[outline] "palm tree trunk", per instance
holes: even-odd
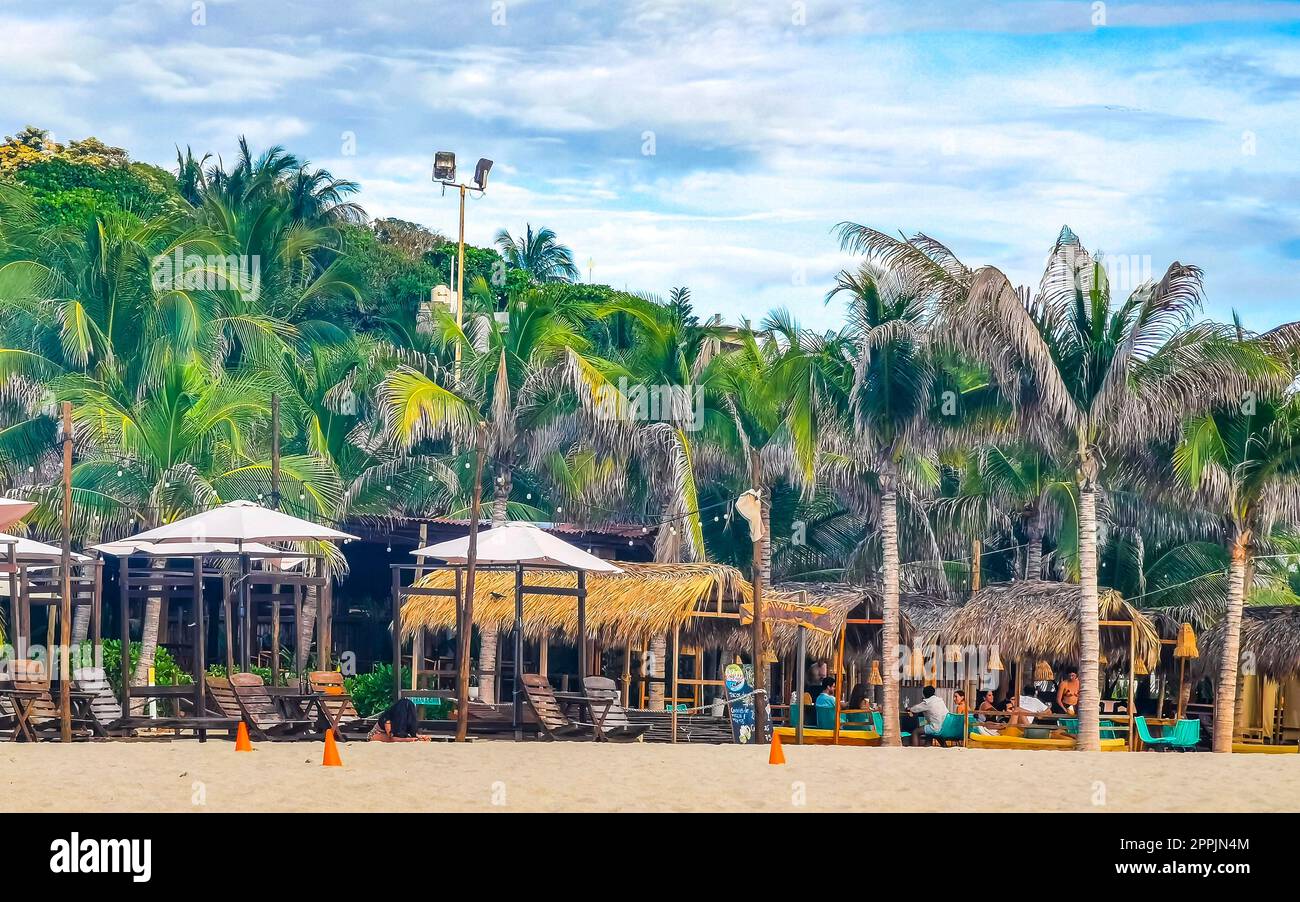
[[[495,626],[481,625],[480,630],[480,701],[492,704],[497,703],[497,687],[496,668],[498,641],[498,631]],[[504,525],[508,520],[508,503],[512,486],[512,467],[508,461],[498,461],[493,488],[493,499],[491,517],[491,527],[495,528]]]
[[[899,711],[900,674],[898,654],[899,638],[900,592],[897,516],[897,496],[891,484],[882,491],[880,512],[883,547],[883,622],[881,647],[884,697],[883,708],[884,735],[882,743],[886,746],[901,746]]]
[[[1041,512],[1036,504],[1027,513],[1028,523],[1028,544],[1026,550],[1025,578],[1029,580],[1041,580],[1044,529]]]
[[[1248,533],[1242,533],[1234,541],[1231,551],[1223,647],[1217,684],[1212,737],[1212,751],[1219,753],[1231,753],[1235,728],[1235,716],[1240,650],[1240,633],[1246,589],[1246,578],[1248,551]]]
[[[305,589],[301,609],[301,619],[298,625],[297,644],[293,647],[304,649],[304,655],[308,653],[312,647],[318,610],[318,592],[315,586],[308,585]],[[322,650],[318,649],[317,669],[326,670],[330,668],[329,656],[320,654]]]
[[[78,605],[74,611],[72,639],[74,649],[79,649],[81,644],[88,639],[88,635],[91,609],[89,605]]]
[[[158,641],[161,606],[161,599],[159,595],[151,594],[146,599],[144,608],[141,635],[141,650],[131,681],[133,686],[146,685],[150,670],[154,665]],[[144,698],[132,701],[132,714],[142,714],[146,703]],[[129,649],[122,649],[122,654],[129,655]]]
[[[1096,486],[1092,479],[1081,477],[1079,483],[1079,533],[1078,542],[1080,565],[1080,659],[1079,666],[1080,688],[1077,710],[1079,725],[1077,748],[1082,751],[1100,751],[1100,690],[1099,603],[1096,504]]]

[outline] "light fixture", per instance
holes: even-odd
[[[488,175],[493,165],[493,161],[485,158],[480,158],[476,165],[474,179],[475,185],[481,190],[485,190],[487,186]]]
[[[435,153],[433,180],[443,182],[454,182],[456,175],[456,158],[454,152],[440,151]]]

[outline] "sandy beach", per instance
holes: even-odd
[[[260,743],[253,753],[237,753],[229,741],[6,745],[0,751],[0,810],[21,811],[640,811],[645,812],[806,811],[1150,811],[1300,811],[1300,757],[1193,754],[1061,753],[948,749],[786,748],[787,765],[769,766],[766,747],[482,742],[461,746],[440,743],[389,745],[355,742],[342,745],[343,768],[321,768],[321,743]]]

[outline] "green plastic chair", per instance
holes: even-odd
[[[883,717],[881,712],[872,712],[872,718],[876,733],[883,737],[884,731]],[[910,738],[910,732],[904,731],[900,734],[902,738]]]
[[[950,713],[946,716],[937,733],[932,734],[926,733],[921,734],[932,741],[944,746],[952,742],[962,742],[964,738],[964,726],[965,720],[962,715]]]
[[[819,700],[815,708],[816,728],[822,730],[833,730],[835,726],[835,717],[836,707],[833,701],[829,704],[824,704],[819,701],[824,696],[819,696]]]
[[[1077,737],[1079,729],[1079,722],[1078,718],[1061,718],[1059,723],[1068,735]],[[1112,739],[1117,738],[1117,734],[1114,729],[1115,725],[1113,721],[1107,720],[1101,720],[1099,724],[1101,728],[1100,739]]]
[[[1182,751],[1194,750],[1199,743],[1201,735],[1201,721],[1197,718],[1178,720],[1174,728],[1170,747]]]
[[[1144,745],[1157,749],[1172,747],[1175,741],[1174,735],[1156,737],[1152,736],[1148,725],[1144,716],[1136,716],[1134,721],[1139,737]],[[1198,727],[1199,736],[1199,721],[1197,721]]]

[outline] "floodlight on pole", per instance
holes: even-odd
[[[476,164],[473,185],[456,182],[456,153],[438,150],[435,154],[433,179],[446,187],[458,188],[460,199],[457,261],[453,280],[456,284],[455,295],[455,319],[458,330],[462,326],[464,303],[464,235],[465,199],[467,191],[486,192],[488,176],[494,161],[481,157]],[[456,342],[454,372],[457,382],[460,377],[460,368],[462,353],[461,342]]]

